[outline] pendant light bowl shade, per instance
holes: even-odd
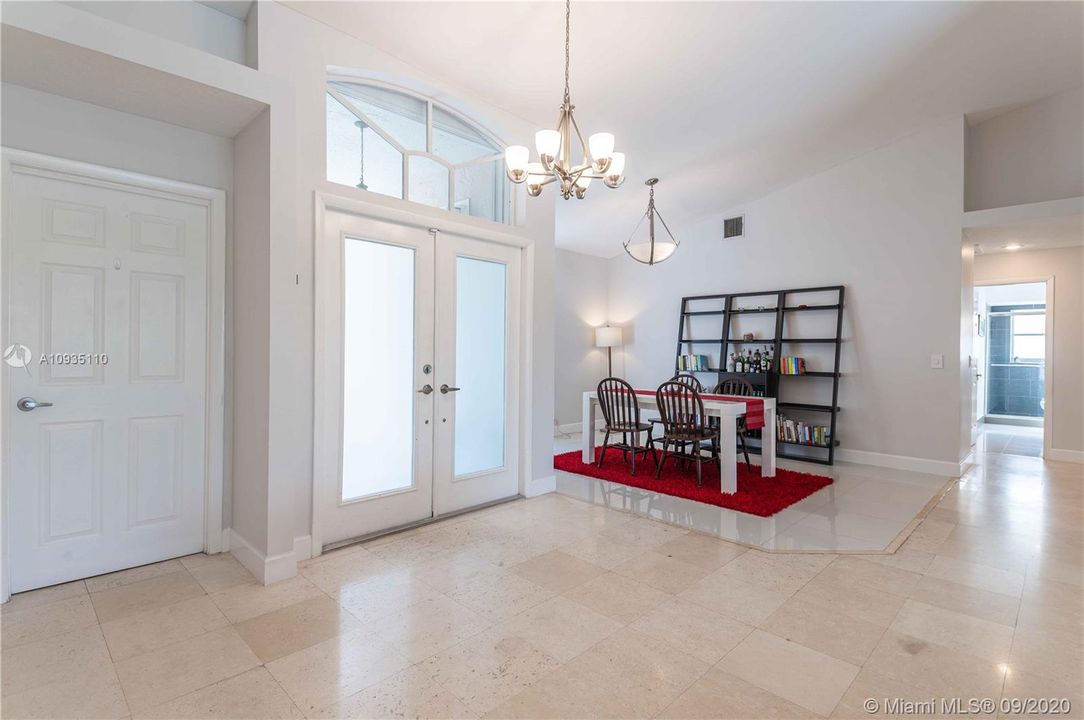
[[[638,262],[649,265],[653,265],[664,261],[672,256],[680,245],[674,237],[656,208],[654,200],[654,187],[658,182],[658,178],[651,178],[644,183],[650,187],[648,208],[630,237],[624,244],[624,248],[628,255]]]

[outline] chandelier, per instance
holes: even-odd
[[[599,179],[609,188],[618,188],[624,181],[625,153],[614,152],[615,137],[610,133],[595,133],[585,143],[574,117],[575,106],[571,104],[569,88],[570,42],[570,0],[566,0],[565,35],[565,75],[564,96],[556,129],[538,131],[534,138],[540,162],[529,162],[530,151],[526,146],[518,145],[508,147],[505,152],[507,177],[516,184],[526,183],[528,194],[533,197],[540,195],[544,186],[559,181],[561,197],[583,199],[592,180]],[[575,166],[572,161],[573,132],[582,149],[582,162]]]
[[[679,246],[678,242],[673,236],[665,222],[655,207],[654,194],[654,186],[659,182],[657,178],[651,178],[644,182],[650,189],[647,210],[629,238],[624,244],[624,249],[634,260],[649,265],[657,264],[671,257]],[[655,232],[655,224],[656,218],[667,235],[657,239]],[[637,238],[637,234],[645,219],[648,221],[647,235]]]

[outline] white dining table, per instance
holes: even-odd
[[[738,401],[715,399],[710,395],[702,395],[705,413],[719,418],[720,428],[720,487],[723,494],[734,494],[737,490],[737,444],[736,429],[737,419],[746,413],[746,403]],[[762,433],[761,472],[762,477],[774,477],[776,473],[776,399],[758,398],[764,401],[764,425]],[[596,426],[597,391],[588,391],[583,393],[583,414],[582,418],[583,438],[582,460],[586,465],[595,461],[597,443],[596,432],[592,431]],[[642,409],[657,410],[654,391],[647,392],[637,389],[636,394],[637,403]]]

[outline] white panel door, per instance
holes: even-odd
[[[436,445],[434,471],[434,513],[439,515],[518,495],[518,470],[519,393],[520,261],[521,249],[483,241],[442,231],[437,238],[436,300],[437,304],[436,421]]]
[[[433,362],[433,240],[426,230],[337,212],[326,214],[321,293],[326,293],[328,317],[318,319],[330,330],[320,350],[329,380],[322,417],[330,432],[324,433],[324,477],[317,478],[321,544],[326,546],[432,517]]]
[[[208,209],[202,205],[50,173],[17,173],[11,174],[7,243],[9,342],[28,346],[34,355],[26,367],[4,367],[9,379],[9,402],[6,408],[10,586],[16,592],[202,551],[204,520]],[[15,407],[23,397],[43,405],[28,411]]]

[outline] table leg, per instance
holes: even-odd
[[[595,460],[595,404],[592,398],[584,396],[583,400],[582,417],[582,461],[586,464],[592,464]]]
[[[737,492],[737,458],[736,417],[732,415],[720,415],[720,485],[722,493],[731,494]]]
[[[765,407],[764,414],[765,426],[762,431],[762,456],[761,465],[763,477],[774,477],[776,473],[776,424],[775,409]]]

